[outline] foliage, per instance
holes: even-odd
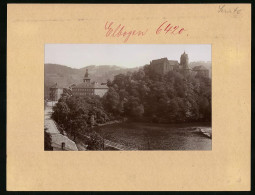
[[[93,123],[97,124],[104,123],[109,120],[120,117],[124,117],[133,118],[137,120],[142,120],[146,119],[150,121],[161,123],[183,122],[202,121],[211,121],[211,79],[204,77],[197,77],[192,74],[183,74],[180,70],[171,71],[164,75],[157,74],[147,65],[137,71],[130,73],[116,75],[112,81],[108,80],[107,84],[109,89],[105,96],[101,99],[95,96],[81,98],[71,97],[64,94],[60,100],[54,108],[53,116],[56,121],[71,130],[74,126],[77,132],[82,131]]]
[[[171,71],[164,75],[158,74],[151,70],[149,65],[144,67],[144,68],[132,73],[122,74],[116,75],[113,81],[108,81],[109,91],[103,98],[103,104],[106,111],[111,113],[115,116],[123,116],[140,120],[146,118],[150,121],[161,123],[181,122],[202,121],[211,121],[211,79],[204,77],[198,77],[191,73],[189,74],[184,74],[179,70]]]
[[[46,129],[44,129],[44,150],[46,151],[53,150],[53,149],[51,145],[51,138],[50,134],[46,132]]]
[[[85,134],[89,135],[89,139],[88,148],[92,150],[97,149],[103,149],[103,139],[97,134],[91,130],[91,126],[105,123],[112,119],[121,118],[129,118],[141,121],[148,121],[158,123],[180,123],[200,121],[211,121],[211,79],[206,77],[198,77],[192,73],[185,74],[179,70],[171,71],[164,75],[157,74],[147,65],[137,71],[132,73],[120,74],[116,75],[112,81],[108,80],[107,84],[109,88],[108,92],[101,98],[98,96],[77,97],[68,95],[68,93],[64,94],[53,108],[52,118],[68,133],[72,135],[74,140],[78,134]]]
[[[99,96],[94,96],[78,97],[72,96],[70,97],[61,97],[57,104],[53,107],[53,111],[54,111],[52,116],[55,121],[59,124],[63,124],[67,129],[76,127],[81,129],[81,131],[86,127],[90,127],[92,123],[97,124],[106,123],[104,122],[109,121],[109,118],[107,114],[104,110]]]
[[[102,137],[97,133],[94,131],[89,134],[90,140],[89,138],[87,149],[90,150],[103,150],[104,148],[104,141]]]
[[[53,112],[52,117],[58,124],[58,126],[70,135],[73,136],[73,140],[75,141],[77,136],[81,134],[86,134],[88,135],[92,133],[91,127],[97,124],[101,124],[109,121],[109,116],[104,110],[99,96],[88,96],[84,97],[66,96],[62,96],[53,108]],[[95,141],[100,138],[92,134],[92,139],[89,146],[93,149],[94,147],[98,148],[102,146],[99,144],[101,140]],[[91,146],[94,142],[95,146]]]
[[[47,104],[47,100],[44,100],[44,111],[46,108]]]

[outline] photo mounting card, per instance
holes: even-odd
[[[251,4],[243,4],[122,4],[9,4],[7,22],[7,190],[12,191],[155,191],[240,191],[250,191],[251,85]]]

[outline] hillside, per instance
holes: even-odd
[[[49,87],[56,83],[61,87],[68,87],[73,84],[76,84],[82,82],[83,77],[85,73],[86,69],[88,69],[90,78],[91,78],[91,81],[97,81],[98,83],[107,82],[108,79],[113,80],[115,75],[123,73],[124,74],[128,72],[133,72],[139,69],[139,67],[131,68],[124,68],[114,65],[98,65],[100,66],[92,65],[88,66],[78,69],[68,67],[63,65],[55,64],[45,64],[44,75],[44,98],[48,98],[49,92]],[[209,69],[209,73],[211,76],[211,62],[208,62],[198,61],[196,62],[190,62],[190,68],[192,68],[196,66],[202,65]]]
[[[113,80],[114,76],[118,74],[125,73],[129,71],[132,72],[139,69],[138,67],[136,68],[124,68],[114,65],[99,65],[101,66],[92,65],[78,69],[68,67],[63,65],[55,64],[45,64],[44,73],[44,98],[48,98],[49,91],[49,87],[56,83],[61,87],[68,87],[73,84],[76,84],[82,82],[83,77],[85,73],[86,69],[88,69],[90,78],[91,78],[91,81],[96,81],[100,83],[105,82],[107,82],[108,79]]]

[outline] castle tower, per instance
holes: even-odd
[[[88,69],[86,69],[86,72],[83,79],[83,82],[88,83],[90,83],[90,77],[89,79]]]
[[[180,60],[180,65],[181,65],[183,69],[189,69],[189,65],[188,67],[189,61],[188,54],[185,53],[185,50],[184,53],[181,55]]]

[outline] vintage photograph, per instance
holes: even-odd
[[[206,44],[45,44],[44,77],[44,151],[113,151],[120,150],[124,151],[151,150],[212,150],[212,108],[211,81],[212,75],[211,44]]]

